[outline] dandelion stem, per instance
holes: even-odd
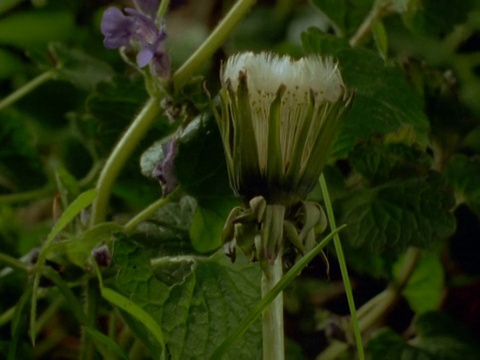
[[[281,291],[272,302],[264,311],[262,315],[263,327],[263,360],[284,360],[284,335],[283,312],[283,294]],[[279,254],[273,264],[269,264],[263,268],[261,283],[262,298],[266,296],[277,284],[281,279],[283,274],[282,261],[282,256]]]

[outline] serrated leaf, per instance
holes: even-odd
[[[469,207],[480,217],[480,157],[476,157],[468,158],[467,156],[460,154],[456,154],[450,158],[446,168],[446,175],[447,177],[454,187],[457,194],[457,202],[459,203],[466,202]]]
[[[249,263],[242,255],[233,265],[229,258],[220,253],[208,258],[196,258],[192,270],[183,281],[172,286],[168,286],[155,278],[148,259],[139,247],[124,239],[115,243],[114,262],[118,269],[115,284],[118,291],[149,313],[162,326],[168,351],[172,359],[207,359],[218,346],[260,298],[260,291],[259,287],[260,271],[258,264]],[[259,358],[261,350],[260,326],[258,322],[227,354],[234,359],[254,359]],[[153,341],[144,335],[141,339],[147,343]],[[131,330],[137,331],[136,327]]]
[[[443,298],[444,278],[444,270],[438,253],[423,252],[417,264],[413,273],[410,277],[406,285],[402,290],[402,294],[408,302],[411,308],[416,314],[420,314],[438,309]],[[405,256],[401,256],[393,268],[394,277],[398,277],[402,267],[402,265],[405,260]]]
[[[454,203],[452,194],[443,177],[433,172],[429,176],[390,182],[372,189],[363,189],[351,192],[350,196],[338,201],[336,205],[338,210],[339,222],[349,224],[344,233],[350,243],[356,248],[367,247],[375,251],[392,250],[399,251],[411,245],[423,248],[434,248],[443,242],[455,230],[455,219],[450,211]]]
[[[431,158],[417,147],[408,145],[401,143],[382,143],[371,141],[356,146],[349,156],[353,169],[361,174],[372,184],[381,184],[393,179],[407,178],[426,175],[430,168]]]

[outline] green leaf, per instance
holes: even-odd
[[[74,199],[80,194],[80,188],[77,180],[62,166],[58,166],[55,170],[55,176],[59,193],[62,201],[62,205],[66,208],[71,202]]]
[[[322,32],[319,28],[311,27],[306,31],[301,34],[301,39],[304,50],[308,53],[317,53],[323,55],[330,55],[336,57],[339,52],[343,50],[347,50],[351,48],[349,43],[347,39]]]
[[[469,11],[472,10],[474,2],[471,0],[463,0],[452,6],[452,2],[448,0],[410,0],[408,9],[404,17],[404,21],[407,26],[413,33],[420,34],[425,34],[443,37],[453,30],[454,26],[466,21]]]
[[[469,158],[466,156],[461,154],[457,154],[452,156],[447,164],[446,171],[446,175],[447,177],[454,187],[457,195],[457,203],[461,203],[465,202],[476,214],[480,216],[480,186],[477,184],[480,184],[480,157],[475,157]]]
[[[121,225],[114,223],[101,223],[83,232],[79,235],[74,237],[69,241],[65,243],[66,253],[71,262],[76,265],[83,268],[90,257],[93,249],[102,243],[109,242],[114,234],[122,231],[124,229]]]
[[[27,11],[14,13],[2,19],[0,23],[0,44],[16,45],[22,47],[39,46],[43,46],[52,41],[65,41],[72,38],[76,35],[74,17],[72,13],[68,11],[48,11],[37,10],[28,12]]]
[[[443,299],[444,281],[444,270],[438,253],[427,252],[423,252],[421,257],[418,262],[413,273],[410,277],[405,287],[402,291],[402,295],[406,298],[411,308],[415,313],[420,314],[438,309]],[[398,276],[401,270],[402,265],[405,259],[403,255],[393,267],[394,277]]]
[[[175,158],[174,172],[183,189],[190,195],[198,199],[232,197],[232,191],[229,186],[227,168],[220,134],[213,115],[204,113],[193,120],[184,130],[178,140],[178,151]]]
[[[96,189],[91,189],[84,192],[77,197],[62,214],[55,224],[52,228],[43,246],[44,249],[46,249],[59,233],[63,229],[83,210],[92,204],[92,203],[96,197],[97,193]]]
[[[458,323],[444,314],[432,312],[428,312],[420,316],[415,323],[418,335],[414,342],[415,346],[408,345],[403,338],[392,330],[388,329],[381,329],[369,343],[368,348],[368,359],[373,360],[402,360],[406,359],[419,360],[455,360],[459,359],[466,360],[474,360],[480,357],[479,347],[472,339],[467,331]]]
[[[227,199],[210,200],[199,203],[195,211],[190,229],[190,237],[194,248],[199,252],[204,253],[212,251],[218,248],[222,245],[221,239],[224,225],[230,211],[238,203],[233,199],[225,198]]]
[[[450,360],[454,360],[458,359],[473,360],[480,358],[480,348],[477,342],[471,336],[468,330],[452,318],[445,314],[433,312],[428,312],[419,317],[415,323],[420,339],[418,346],[436,356],[435,359]]]
[[[422,151],[416,146],[411,146],[401,143],[382,143],[374,141],[370,141],[356,146],[349,156],[353,169],[363,176],[372,184],[381,184],[394,179],[404,179],[414,177],[423,176],[428,173],[431,163],[431,157]]]
[[[103,297],[113,305],[128,313],[145,326],[151,333],[162,347],[163,351],[165,351],[165,346],[163,334],[162,330],[158,323],[145,311],[131,300],[111,289],[105,287],[101,287],[101,293]]]
[[[112,80],[114,74],[112,68],[106,63],[90,56],[78,49],[69,48],[61,44],[56,43],[50,45],[49,48],[51,55],[57,63],[58,72],[58,76],[63,79],[70,82],[78,87],[91,92],[99,82],[108,82]]]
[[[351,245],[357,248],[362,247],[367,247],[374,251],[392,250],[397,251],[402,250],[411,245],[423,248],[434,248],[443,242],[455,230],[455,220],[450,211],[454,203],[452,194],[443,177],[439,174],[432,173],[427,176],[402,180],[392,181],[371,189],[362,189],[354,191],[347,197],[337,201],[338,218],[341,223],[346,223],[348,227],[344,233]]]
[[[437,359],[432,355],[422,350],[406,344],[402,337],[390,329],[381,329],[368,344],[367,352],[369,360],[406,360],[404,359],[413,360],[433,360]]]
[[[330,20],[337,28],[344,30],[345,28],[345,19],[348,8],[345,0],[312,0],[313,4],[321,10]]]
[[[184,196],[177,202],[171,202],[160,208],[154,216],[137,228],[137,232],[133,234],[132,239],[143,246],[149,255],[153,257],[160,256],[173,256],[191,254],[197,253],[192,247],[189,232],[197,204],[194,198],[188,196]]]
[[[331,20],[336,31],[337,32],[342,35],[350,36],[355,32],[374,5],[375,1],[376,0],[313,0],[313,3]]]
[[[172,286],[168,286],[154,277],[149,260],[142,249],[125,240],[115,242],[114,255],[114,263],[118,270],[115,280],[115,286],[119,292],[149,313],[162,327],[167,348],[172,359],[208,359],[216,348],[260,299],[260,270],[257,264],[250,263],[241,255],[233,265],[225,255],[218,253],[210,258],[190,258],[194,263],[191,272],[180,282]],[[237,359],[254,359],[260,357],[261,347],[261,339],[259,323],[256,324],[228,352],[229,357]],[[154,341],[147,336],[141,336],[142,340],[147,343]],[[139,335],[145,335],[140,333],[137,327],[131,329]],[[151,345],[146,347],[152,349]]]

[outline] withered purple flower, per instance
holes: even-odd
[[[149,64],[154,75],[162,77],[168,77],[170,73],[170,60],[168,55],[165,51],[165,42],[167,37],[164,22],[156,19],[156,14],[159,4],[159,0],[139,0],[134,1],[136,9],[127,8],[124,10],[125,14],[117,8],[112,7],[107,9],[104,13],[101,24],[101,31],[105,37],[104,44],[106,48],[111,49],[126,47],[137,49],[136,63],[141,69]]]
[[[174,138],[167,142],[162,145],[163,155],[163,159],[158,163],[153,171],[153,176],[158,179],[164,191],[164,195],[168,195],[170,193],[174,190],[178,183],[176,178],[174,174],[174,164],[176,153],[177,148],[176,143],[176,139]]]

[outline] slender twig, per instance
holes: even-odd
[[[124,230],[126,234],[132,233],[139,224],[144,221],[151,217],[156,211],[165,205],[172,201],[173,197],[174,199],[177,193],[178,195],[178,188],[167,196],[159,199],[151,204],[146,208],[139,213],[133,218],[124,226]]]
[[[6,254],[2,253],[0,253],[0,263],[2,263],[14,269],[19,270],[24,272],[28,272],[29,270],[28,266],[23,263],[20,261]]]
[[[175,91],[178,91],[181,87],[195,71],[205,63],[224,42],[240,21],[244,18],[246,14],[251,8],[255,4],[256,0],[238,0],[236,4],[231,9],[205,41],[191,56],[175,73],[173,77],[173,82]]]
[[[52,69],[41,74],[24,85],[12,93],[2,100],[0,102],[0,111],[14,103],[41,85],[54,78],[57,70]]]
[[[375,20],[377,20],[380,14],[379,6],[374,6],[369,13],[355,33],[351,38],[349,42],[352,47],[358,46],[361,42],[369,33]]]

